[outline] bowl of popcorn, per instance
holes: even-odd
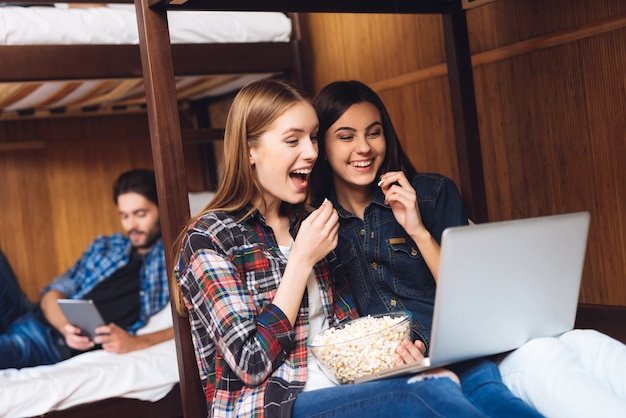
[[[322,331],[314,336],[307,344],[312,353],[319,362],[324,372],[334,381],[341,384],[352,383],[358,377],[388,369],[394,367],[394,356],[397,348],[402,340],[411,338],[411,313],[407,311],[398,311],[389,313],[365,316]]]

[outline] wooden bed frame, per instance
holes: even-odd
[[[288,51],[276,52],[269,61],[279,63],[277,56],[284,57],[278,66],[259,68],[259,60],[250,58],[253,53],[256,58],[270,52],[259,53],[258,47],[230,55],[236,46],[229,45],[216,48],[209,46],[170,45],[166,10],[204,10],[311,12],[392,13],[441,14],[446,52],[461,190],[470,217],[480,223],[488,220],[471,60],[465,9],[490,1],[470,0],[391,0],[383,1],[349,0],[135,0],[140,40],[139,46],[125,46],[99,47],[97,52],[90,46],[0,47],[0,81],[50,80],[54,79],[144,76],[152,150],[158,190],[164,243],[169,249],[190,215],[186,189],[180,186],[187,183],[174,78],[174,74],[206,74],[210,72],[289,71],[301,82],[302,72],[294,60],[299,62],[299,26],[294,27],[295,38]],[[180,379],[180,393],[171,393],[164,401],[167,405],[181,404],[184,416],[190,418],[207,416],[206,401],[201,386],[187,318],[178,316],[175,311],[174,324]],[[99,405],[107,411],[123,411],[127,415],[153,416],[157,402],[149,407],[124,399],[113,399],[48,414],[52,417],[95,416],[93,405]],[[602,318],[600,312],[587,306],[578,317],[577,325],[593,324],[593,318]],[[215,69],[215,54],[227,55],[230,69]],[[193,62],[185,62],[185,48],[207,48],[201,54],[193,53]],[[166,263],[170,272],[173,264],[170,251],[166,251]],[[45,65],[33,63],[34,58],[50,60]],[[78,67],[66,67],[70,62],[81,62]],[[255,70],[245,66],[255,60]],[[54,48],[63,48],[62,59]],[[102,75],[102,68],[108,68],[110,72]],[[125,3],[130,1],[113,0],[112,3]],[[88,3],[88,0],[79,0],[75,3]],[[617,312],[623,318],[624,310]],[[162,413],[167,409],[157,409]]]
[[[188,218],[189,210],[185,190],[179,186],[186,183],[182,141],[174,75],[201,75],[223,73],[273,72],[290,73],[295,82],[303,82],[299,51],[301,34],[297,12],[418,13],[441,14],[444,33],[461,189],[469,215],[479,223],[488,219],[468,35],[464,6],[469,0],[391,0],[386,1],[340,0],[135,0],[140,45],[103,45],[96,48],[88,45],[28,46],[0,46],[0,82],[7,82],[140,77],[144,78],[153,157],[159,195],[164,244],[168,249]],[[294,23],[293,38],[291,44],[217,45],[170,45],[166,9],[197,10],[266,11],[290,12]],[[174,321],[184,416],[190,417],[206,416],[206,403],[200,385],[187,319],[176,316]],[[166,251],[168,271],[172,265],[171,255]],[[25,3],[53,2],[53,0],[26,0]],[[131,0],[109,0],[108,3],[129,3]],[[69,0],[70,3],[90,3],[90,0]]]
[[[468,0],[390,0],[386,2],[355,0],[135,0],[140,31],[140,43],[146,88],[149,97],[147,102],[153,154],[159,194],[166,203],[164,210],[164,240],[169,246],[187,221],[188,209],[184,191],[177,187],[186,176],[181,145],[181,137],[175,104],[175,97],[171,78],[173,62],[167,32],[167,16],[165,12],[169,9],[312,12],[413,13],[441,13],[446,52],[461,190],[470,217],[478,222],[485,222],[488,218],[472,69],[465,9],[492,1]],[[175,328],[180,372],[184,417],[207,416],[206,401],[202,391],[190,336],[189,324],[186,318],[177,317]],[[622,341],[626,340],[622,325],[626,317],[626,308],[614,308],[581,304],[575,326],[596,328]],[[174,260],[166,260],[171,267]]]
[[[594,329],[610,336],[626,344],[626,307],[622,306],[596,305],[592,304],[579,304],[576,317],[575,328],[584,329]]]
[[[165,397],[155,402],[144,401],[126,398],[112,398],[86,404],[76,406],[63,410],[46,413],[43,417],[50,418],[110,418],[120,414],[142,418],[183,418],[181,399],[180,385],[176,384],[172,389]]]
[[[389,0],[384,2],[356,0],[217,0],[164,0],[135,0],[140,41],[139,45],[102,45],[97,48],[87,45],[30,46],[0,47],[0,82],[42,81],[51,80],[144,77],[154,167],[157,180],[164,244],[168,249],[188,219],[189,210],[186,190],[179,185],[186,184],[186,176],[174,75],[197,75],[217,73],[289,72],[295,82],[303,82],[299,51],[301,36],[297,12],[419,13],[442,14],[461,188],[469,215],[479,223],[488,219],[483,177],[470,51],[465,13],[461,0]],[[170,45],[166,9],[291,12],[294,25],[292,42],[288,45],[267,44],[250,46],[233,44],[221,45]],[[207,416],[205,397],[201,387],[187,319],[174,314],[174,326],[180,378],[180,390],[184,417]],[[49,414],[54,417],[87,415],[106,408],[119,408],[130,414],[149,416],[144,402],[112,399]],[[167,270],[172,271],[171,253],[166,251]],[[25,3],[53,2],[53,0],[26,0]],[[108,3],[127,3],[131,0],[109,0]],[[74,0],[69,3],[90,3],[90,0]]]
[[[139,30],[140,46],[147,100],[147,106],[152,148],[160,205],[164,243],[168,249],[187,221],[189,210],[184,189],[180,187],[186,177],[182,147],[182,140],[173,79],[175,61],[168,34],[167,10],[222,10],[245,11],[397,13],[418,13],[441,14],[446,52],[460,179],[460,188],[470,217],[480,223],[488,220],[471,60],[465,11],[461,0],[390,0],[386,1],[340,0],[161,0],[135,0]],[[201,386],[187,319],[178,316],[174,319],[184,417],[207,416],[207,405]],[[172,270],[173,260],[167,258],[168,270]]]
[[[139,45],[50,45],[30,46],[0,46],[0,82],[15,82],[120,78],[143,78],[144,73]],[[271,73],[286,74],[298,82],[301,78],[300,37],[298,14],[290,13],[293,28],[291,42],[275,43],[271,42],[212,44],[175,44],[170,49],[167,25],[151,26],[149,30],[166,30],[157,36],[153,34],[141,35],[146,45],[146,37],[161,42],[161,36],[167,37],[168,59],[169,64],[163,74],[175,75],[197,75]],[[191,389],[187,382],[175,386],[166,397],[156,402],[150,402],[124,398],[114,398],[77,406],[63,410],[46,413],[44,417],[67,418],[79,417],[108,418],[122,411],[126,416],[173,418],[182,417],[181,393],[188,395],[190,390],[199,389],[199,382]],[[221,133],[221,129],[205,129],[201,128],[193,132],[185,131],[184,136],[193,142],[215,140]],[[149,97],[158,102],[175,100],[165,107],[174,112],[178,127],[178,107],[176,93],[169,91],[149,93]],[[159,205],[163,212],[164,230],[171,231],[171,225],[182,225],[181,221],[172,224],[167,222],[167,217],[172,216],[172,194]],[[194,358],[191,344],[182,343],[185,348],[179,349],[177,337],[177,351],[187,352],[188,359]],[[193,359],[195,372],[181,374],[181,379],[198,380],[197,368]],[[167,160],[169,151],[158,147],[154,158]],[[176,325],[188,321],[184,318],[174,322],[177,335],[185,332]],[[161,179],[163,165],[155,160],[155,170]],[[22,3],[53,3],[53,0],[26,0]],[[174,160],[182,156],[182,149],[170,151]],[[132,0],[109,0],[108,3],[132,3]],[[175,140],[182,148],[181,133],[179,129]],[[159,195],[164,195],[163,182],[159,179]],[[87,0],[71,1],[67,3],[94,3]],[[187,219],[189,211],[186,216],[176,213],[177,219]],[[203,413],[186,416],[206,416],[206,405]],[[186,184],[186,177],[178,178],[181,184]],[[166,243],[170,242],[172,236],[166,233]],[[205,399],[201,392],[196,398]],[[183,205],[188,209],[188,199]]]

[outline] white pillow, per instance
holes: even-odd
[[[189,197],[190,215],[192,216],[196,214],[203,209],[206,204],[213,198],[215,193],[210,191],[204,191],[202,192],[190,192]]]
[[[163,330],[173,326],[172,312],[170,303],[168,303],[163,309],[151,317],[148,322],[141,328],[136,331],[138,335],[146,334],[154,332]]]

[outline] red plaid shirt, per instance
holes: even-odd
[[[218,417],[291,417],[291,410],[296,397],[302,390],[307,378],[307,372],[308,298],[303,298],[294,328],[284,314],[272,301],[288,261],[280,251],[272,231],[258,211],[240,221],[242,215],[218,211],[205,214],[187,231],[179,259],[176,276],[189,313],[192,336],[210,416]],[[314,271],[320,287],[323,303],[330,326],[357,316],[349,289],[344,267],[333,252],[315,266]],[[299,213],[292,213],[289,219],[296,219]]]

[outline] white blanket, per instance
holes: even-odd
[[[137,21],[133,4],[113,4],[108,7],[78,8],[46,7],[0,7],[0,45],[86,44],[138,44]],[[285,14],[276,12],[218,12],[196,11],[169,11],[168,16],[171,43],[272,42],[288,42],[291,34],[291,22]]]
[[[179,380],[175,344],[173,339],[149,348],[121,355],[109,353],[99,350],[85,353],[54,365],[15,369],[0,370],[0,417],[7,418],[37,416],[53,410],[65,409],[76,405],[114,397],[124,397],[152,401],[156,401],[164,397]],[[168,304],[164,309],[152,318],[138,333],[149,333],[172,326],[171,308]]]

